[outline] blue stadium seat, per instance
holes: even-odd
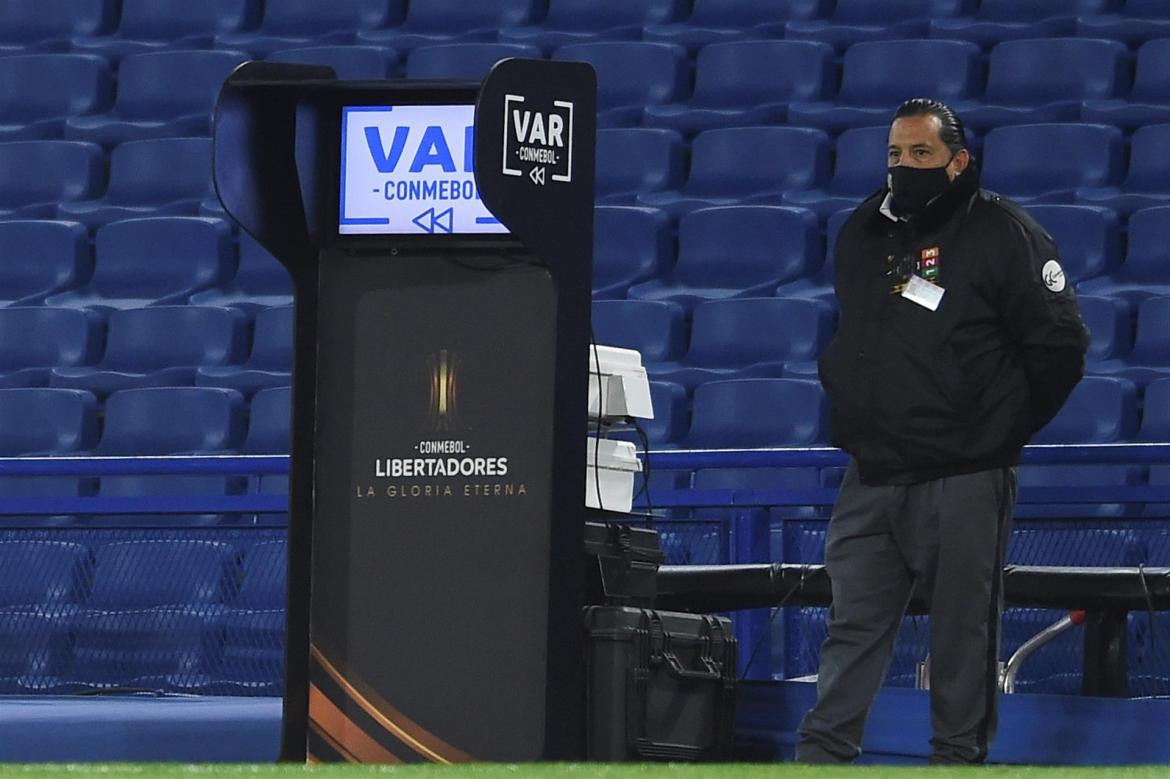
[[[1092,364],[1089,368],[1094,374],[1125,377],[1143,388],[1153,380],[1170,375],[1170,297],[1151,297],[1142,302],[1138,308],[1137,329],[1133,348],[1128,356],[1123,359],[1105,361]]]
[[[738,127],[708,130],[698,135],[692,144],[690,172],[684,185],[677,192],[655,192],[639,194],[636,199],[639,205],[663,209],[675,217],[702,207],[748,204],[780,204],[784,192],[805,191],[825,185],[830,177],[829,138],[823,131],[808,128],[786,127]]]
[[[1079,35],[1120,40],[1130,44],[1134,44],[1158,38],[1170,37],[1170,7],[1162,0],[1122,0],[1120,8],[1109,8],[1110,13],[1082,17],[1078,18],[1077,31]]]
[[[223,618],[224,645],[221,663],[213,672],[216,680],[208,689],[209,693],[220,694],[280,697],[283,692],[284,645],[285,631],[285,608],[268,609],[232,609]]]
[[[670,130],[642,128],[614,128],[599,130],[597,134],[595,191],[597,204],[632,204],[639,192],[655,192],[677,188],[682,185],[684,178],[683,156],[684,144],[681,136]]]
[[[221,605],[232,597],[237,564],[233,547],[225,542],[184,538],[117,541],[97,547],[94,551],[94,573],[92,589],[86,603],[87,607],[97,610],[121,610],[163,607],[193,607]]]
[[[1088,280],[1077,287],[1079,293],[1094,295],[1115,295],[1135,304],[1148,297],[1159,295],[1170,295],[1170,266],[1166,262],[1166,247],[1170,245],[1170,206],[1159,206],[1135,212],[1128,221],[1128,241],[1126,257],[1117,272],[1109,276]]]
[[[669,220],[665,213],[656,209],[621,206],[600,206],[595,209],[594,226],[595,237],[593,252],[593,300],[624,299],[629,286],[648,279],[666,270],[673,262],[673,243],[671,237]]]
[[[630,299],[675,301],[690,309],[701,301],[768,294],[781,283],[806,275],[815,268],[822,254],[816,217],[810,211],[773,206],[727,206],[695,210],[682,218],[679,230],[679,259],[674,269],[664,277],[632,286],[629,291]]]
[[[200,386],[214,386],[234,388],[249,397],[264,388],[290,385],[293,359],[293,342],[294,322],[293,307],[289,305],[269,308],[256,313],[253,343],[249,357],[243,365],[233,365],[233,361],[203,362],[195,374],[195,383]]]
[[[7,457],[69,453],[88,450],[97,442],[99,425],[97,400],[90,394],[79,390],[42,388],[22,388],[18,389],[0,389],[0,455]],[[5,478],[4,483],[12,481]]]
[[[654,419],[640,421],[649,441],[653,447],[669,447],[675,444],[685,436],[689,426],[688,402],[685,389],[678,385],[659,381],[650,381],[652,407],[654,411]],[[653,487],[654,477],[652,473],[651,478],[651,487]]]
[[[37,388],[0,389],[0,456],[38,456],[85,453],[97,443],[99,432],[99,413],[96,399],[87,392],[76,390]],[[96,479],[65,476],[10,476],[0,479],[0,501],[9,511],[18,509],[12,503],[19,499],[75,498],[94,494]],[[24,528],[33,527],[42,528],[73,523],[77,518],[70,515],[26,515],[0,514],[0,524]],[[3,570],[12,570],[6,565]]]
[[[835,251],[837,238],[846,221],[853,214],[853,209],[842,209],[831,214],[827,222],[826,231],[827,235],[825,259],[824,265],[816,274],[797,279],[780,285],[775,291],[776,297],[808,298],[822,299],[835,307]]]
[[[962,115],[965,125],[978,131],[1009,124],[1074,121],[1080,118],[1082,100],[1112,98],[1127,92],[1130,85],[1126,46],[1116,41],[1069,38],[1050,39],[1009,41],[998,45],[991,51],[987,88],[981,104],[962,108]]]
[[[224,365],[241,361],[246,353],[246,324],[244,314],[236,309],[177,305],[112,311],[109,316],[105,353],[97,365],[56,367],[50,371],[50,386],[83,389],[103,398],[116,391],[129,388],[191,385],[195,379],[196,367],[203,365]]]
[[[499,34],[500,41],[534,45],[548,51],[563,45],[603,41],[640,40],[643,26],[673,22],[689,11],[688,4],[682,0],[551,0],[547,17],[538,25],[501,28]]]
[[[1029,214],[1051,235],[1060,251],[1060,263],[1068,278],[1075,283],[1094,277],[1115,269],[1121,262],[1121,243],[1120,230],[1116,213],[1110,209],[1090,206],[1072,205],[1033,205],[1028,208]]]
[[[905,99],[928,95],[952,105],[958,110],[980,91],[979,48],[970,42],[927,40],[892,40],[861,43],[850,47],[844,54],[841,89],[835,100],[794,101],[789,107],[788,120],[791,124],[813,126],[836,132],[850,128],[889,124],[895,108]],[[907,67],[912,62],[930,63],[929,67]]]
[[[373,45],[388,45],[400,52],[408,52],[423,46],[458,42],[495,41],[501,29],[533,23],[546,4],[535,0],[479,0],[471,4],[463,0],[410,0],[404,22],[400,26],[383,29],[360,30],[357,35],[358,42]]]
[[[1086,376],[1074,389],[1065,405],[1053,420],[1032,438],[1032,443],[1040,444],[1067,443],[1108,443],[1131,439],[1137,428],[1136,388],[1133,382],[1122,378],[1098,376]]]
[[[1075,3],[1066,0],[980,0],[974,14],[955,17],[931,19],[930,36],[934,38],[968,40],[987,48],[1006,40],[1052,38],[1072,35],[1076,28],[1077,15],[1096,12],[1107,5],[1110,0],[1079,0]]]
[[[744,40],[783,36],[785,22],[793,10],[785,0],[695,0],[691,15],[685,20],[644,25],[643,40],[682,45],[693,53],[709,45]]]
[[[1071,203],[1078,188],[1108,186],[1120,182],[1123,171],[1122,157],[1123,149],[1121,130],[1105,125],[1055,123],[1005,126],[993,129],[986,137],[983,148],[984,163],[982,180],[985,187],[1020,202]]]
[[[121,11],[117,29],[110,34],[98,36],[86,35],[72,38],[71,46],[74,51],[97,54],[114,63],[131,55],[167,49],[210,49],[215,34],[240,32],[255,25],[260,15],[261,0],[217,0],[213,2],[191,2],[187,0],[121,0]]]
[[[486,43],[460,43],[425,46],[416,49],[410,53],[406,65],[406,77],[417,79],[451,79],[482,80],[496,62],[509,57],[538,58],[542,56],[540,50],[533,46],[484,42]]]
[[[0,223],[0,305],[28,306],[43,303],[46,296],[78,284],[88,277],[92,270],[92,258],[89,252],[87,230],[78,223],[43,220],[15,220]]]
[[[0,219],[21,219],[52,218],[58,203],[95,197],[104,188],[104,160],[101,148],[93,144],[68,141],[14,141],[0,144]]]
[[[212,194],[211,171],[211,147],[209,138],[159,138],[122,143],[113,150],[110,160],[109,184],[104,197],[88,200],[64,199],[56,208],[57,218],[76,221],[93,228],[115,220],[136,217],[178,215],[194,215],[198,209],[200,201]]]
[[[1124,487],[1144,484],[1142,467],[1133,465],[1025,465],[1018,468],[1019,485],[1024,488],[1046,488],[1060,493],[1070,487]],[[1014,516],[1018,518],[1052,518],[1115,517],[1140,515],[1143,506],[1131,502],[1051,503],[1030,502],[1017,504]],[[1077,564],[1071,561],[1056,564]],[[1046,564],[1042,563],[1021,563],[1026,564]]]
[[[218,388],[177,387],[173,388],[147,388],[124,390],[111,395],[106,404],[105,426],[96,453],[111,455],[151,455],[229,451],[237,448],[243,439],[245,425],[243,396],[234,390]]]
[[[888,158],[887,149],[889,126],[884,125],[846,130],[837,139],[835,145],[835,168],[831,179],[824,188],[805,191],[786,192],[782,200],[785,205],[811,209],[824,219],[843,209],[853,209],[866,197],[884,186],[887,174]]]
[[[76,366],[92,364],[101,353],[103,336],[98,318],[91,312],[75,309],[34,306],[30,307],[13,307],[0,309],[0,387],[27,387],[44,386],[48,384],[50,370],[57,366]]]
[[[200,217],[156,217],[124,220],[105,225],[97,231],[95,242],[96,263],[93,278],[84,287],[47,297],[46,304],[103,309],[137,308],[149,305],[180,304],[195,292],[221,282],[227,277],[231,262],[231,235],[224,221]]]
[[[218,662],[222,639],[216,632],[225,603],[232,595],[239,568],[233,546],[222,542],[185,539],[118,541],[94,549],[94,586],[87,602],[88,609],[75,618],[75,659],[69,674],[71,681],[83,687],[132,687],[190,692],[209,681],[208,674]]]
[[[249,454],[288,454],[291,448],[291,388],[286,386],[262,389],[253,396],[250,406],[249,425],[247,435],[242,446],[242,451]],[[268,474],[249,477],[249,493],[287,495],[289,491],[289,478],[287,474]]]
[[[1156,380],[1147,385],[1144,395],[1142,420],[1138,436],[1139,440],[1163,442],[1170,443],[1170,378]]]
[[[573,44],[557,48],[552,59],[588,62],[596,69],[598,82],[598,128],[635,125],[640,124],[644,108],[649,105],[678,102],[686,95],[689,85],[688,64],[685,49],[669,44],[634,42],[607,42],[601,43]]]
[[[92,574],[92,559],[88,550],[81,544],[60,540],[7,539],[0,541],[0,570],[5,570],[5,576],[0,579],[0,613],[29,609],[49,614],[67,614],[72,612],[87,594],[88,584]]]
[[[1134,132],[1130,146],[1129,167],[1127,177],[1117,186],[1079,188],[1076,195],[1079,201],[1110,208],[1125,216],[1143,208],[1170,204],[1170,123],[1141,127]]]
[[[646,106],[642,122],[648,126],[662,126],[689,134],[720,127],[784,123],[789,104],[795,102],[805,103],[830,98],[835,82],[832,48],[825,44],[808,41],[747,41],[712,45],[705,48],[698,54],[694,94],[688,102]],[[762,73],[772,74],[768,79],[760,79]]]
[[[1091,339],[1087,355],[1089,363],[1126,357],[1132,347],[1132,326],[1129,308],[1125,302],[1117,298],[1078,295],[1078,304],[1082,318],[1091,333]]]
[[[314,45],[347,44],[353,42],[355,33],[360,28],[372,27],[401,19],[404,3],[400,0],[393,0],[382,5],[385,10],[384,14],[370,14],[371,5],[363,0],[334,0],[324,3],[313,0],[265,0],[263,17],[256,31],[222,32],[214,37],[216,48],[243,50],[256,57],[264,57],[278,50]]]
[[[1083,103],[1081,117],[1085,121],[1116,125],[1128,130],[1149,124],[1170,122],[1170,38],[1148,41],[1138,50],[1133,88],[1127,96],[1110,99],[1097,99],[1087,100]]]
[[[791,379],[765,379],[716,381],[701,385],[695,390],[690,431],[682,443],[685,448],[727,448],[812,445],[822,442],[827,434],[826,415],[827,403],[823,391],[817,382]]]
[[[245,435],[245,406],[242,394],[230,389],[195,387],[152,387],[122,390],[111,395],[106,402],[106,419],[101,439],[93,452],[100,455],[150,455],[222,453],[237,450]],[[244,494],[247,488],[246,480],[240,477],[178,476],[106,476],[100,480],[99,493],[103,497],[198,496],[216,496]],[[202,526],[232,521],[237,517],[217,514],[152,514],[89,516],[84,521],[93,526],[163,527]]]
[[[398,54],[388,47],[383,47],[348,45],[335,45],[333,46],[314,46],[279,50],[266,57],[270,61],[314,65],[322,65],[332,67],[339,80],[382,80],[393,74],[398,64]]]
[[[0,610],[0,694],[9,695],[68,692],[68,686],[62,684],[62,677],[69,663],[71,643],[70,629],[72,617],[67,614],[47,614],[36,608],[14,609]]]
[[[650,384],[650,393],[654,419],[638,419],[638,424],[645,435],[645,440],[632,428],[611,430],[607,437],[632,442],[641,450],[647,442],[650,449],[676,449],[680,440],[685,436],[689,422],[688,399],[686,390],[679,385],[667,382],[652,380]],[[649,487],[651,491],[662,489],[681,489],[689,486],[689,471],[665,471],[651,470]],[[645,505],[639,501],[639,493],[644,483],[644,474],[640,471],[635,474],[635,505]]]
[[[233,605],[239,608],[254,609],[283,609],[286,601],[286,572],[288,551],[286,540],[260,542],[247,548],[243,558],[241,583]]]
[[[822,521],[814,522],[798,521],[786,525],[783,529],[783,553],[782,558],[783,562],[812,564],[824,564],[826,529],[826,523]]]
[[[88,551],[80,545],[70,542],[20,539],[0,542],[0,564],[6,573],[0,597],[0,691],[6,694],[67,692],[61,678],[70,661],[72,617],[91,577],[92,566]]]
[[[785,608],[784,640],[783,679],[805,678],[817,675],[819,664],[819,649],[827,637],[827,627],[828,609],[820,607]],[[821,553],[819,562],[823,563],[823,532],[820,541]],[[815,541],[810,541],[810,546],[815,546]]]
[[[67,50],[70,37],[96,35],[111,29],[117,17],[118,3],[113,0],[5,0],[0,6],[0,55]]]
[[[598,344],[638,350],[641,354],[644,363],[652,369],[654,364],[679,359],[685,351],[686,337],[686,321],[684,309],[674,303],[655,301],[616,300],[612,301],[595,301],[592,305],[592,318],[593,332]]]
[[[114,92],[107,63],[99,57],[75,54],[31,54],[0,58],[0,141],[61,138],[66,118],[107,109]]]
[[[1016,528],[1010,537],[1007,558],[1007,563],[1015,565],[1068,566],[1129,566],[1143,562],[1140,542],[1133,530],[1083,527],[1061,527],[1057,528]],[[1021,485],[1033,480],[1028,471],[1036,466],[1023,466],[1021,470]],[[1062,484],[1052,484],[1052,486],[1074,486],[1068,479],[1061,479]],[[1058,476],[1057,469],[1047,472],[1053,476]]]
[[[251,402],[249,428],[242,450],[251,454],[287,454],[290,450],[291,388],[286,386],[266,388],[256,393]]]
[[[779,378],[784,376],[786,362],[810,362],[815,360],[830,338],[832,329],[832,308],[828,303],[810,299],[760,298],[740,298],[700,303],[694,310],[689,349],[681,362],[652,366],[655,378],[680,384],[690,390],[709,381],[738,378]]]
[[[210,680],[208,673],[218,662],[220,639],[206,629],[211,619],[184,608],[157,607],[142,609],[95,610],[76,615],[73,627],[73,661],[66,677],[72,692],[107,689],[125,689],[153,692],[200,693],[202,684]]]
[[[243,53],[227,51],[163,51],[129,56],[123,61],[118,72],[118,92],[113,110],[102,114],[72,117],[65,122],[65,136],[72,140],[88,141],[109,146],[133,140],[182,136],[201,136],[209,134],[212,109],[221,86],[231,72],[248,58]]]
[[[224,650],[222,664],[216,673],[229,687],[228,691],[252,695],[279,695],[282,681],[279,671],[284,663],[284,621],[286,594],[287,543],[282,540],[258,543],[248,548],[243,556],[242,579],[238,594],[224,620]]]
[[[823,41],[839,49],[868,41],[925,37],[933,10],[931,0],[887,0],[877,4],[869,0],[837,0],[833,13],[828,19],[811,21],[793,20],[785,24],[785,37],[792,39],[807,39]],[[946,3],[946,5],[969,6],[970,2]]]
[[[253,238],[247,232],[241,232],[239,240],[239,263],[234,276],[226,285],[192,295],[189,302],[196,305],[228,306],[238,308],[251,315],[265,308],[292,304],[293,291],[292,282],[288,270]]]

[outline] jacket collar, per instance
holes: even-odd
[[[972,196],[977,193],[980,187],[980,174],[976,164],[973,160],[964,172],[958,176],[944,192],[929,203],[922,212],[909,218],[898,217],[890,208],[890,200],[891,194],[888,186],[878,193],[878,207],[871,218],[885,222],[893,221],[910,225],[918,230],[928,232],[947,222],[961,206],[969,202]]]

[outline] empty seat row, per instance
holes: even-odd
[[[158,217],[125,221],[102,228],[96,243],[100,269],[96,273],[84,226],[74,222],[29,220],[0,221],[0,303],[8,306],[53,305],[85,305],[91,293],[98,298],[97,309],[127,308],[150,304],[191,302],[199,305],[230,306],[252,313],[263,308],[291,303],[292,286],[287,270],[247,234],[240,236],[238,264],[233,261],[233,251],[222,223],[216,220]],[[215,288],[191,293],[214,282]]]
[[[593,304],[593,329],[601,343],[639,350],[652,379],[679,384],[689,391],[706,382],[729,378],[778,378],[794,373],[800,377],[815,376],[815,366],[807,366],[818,357],[833,333],[833,310],[827,303],[816,299],[744,298],[703,302],[695,308],[687,341],[684,311],[677,303],[646,301],[598,301]]]
[[[0,389],[0,456],[100,455],[141,456],[226,453],[285,454],[289,449],[291,408],[289,387],[262,388],[247,405],[242,394],[232,389],[205,387],[169,387],[121,390],[107,398],[101,426],[97,400],[89,391],[59,388]],[[65,499],[82,497],[127,498],[223,497],[250,494],[287,494],[286,476],[251,477],[186,475],[126,475],[97,478],[70,476],[7,477],[0,480],[0,496],[14,504],[5,506],[4,518],[17,526],[69,525],[166,528],[259,522],[254,514],[175,513],[173,508],[138,507],[139,514],[88,514],[78,517],[62,512],[46,517],[43,504],[33,508],[22,499]],[[283,523],[282,515],[263,515],[263,524]]]
[[[285,541],[262,541],[239,549],[220,540],[173,539],[117,541],[89,546],[69,541],[0,540],[0,560],[9,574],[0,590],[0,645],[0,689],[4,692],[60,692],[112,686],[153,689],[228,686],[237,694],[271,694],[280,690],[287,548]]]
[[[679,136],[670,130],[639,128],[601,130],[597,137],[597,201],[603,205],[634,204],[666,209],[673,217],[705,205],[768,203],[813,209],[822,220],[841,208],[854,208],[864,197],[880,189],[885,181],[888,126],[848,129],[834,143],[819,129],[789,127],[750,127],[709,130],[699,134],[691,146],[690,170],[684,174],[684,144]],[[1170,203],[1170,123],[1139,127],[1127,149],[1119,130],[1111,126],[1073,123],[1004,126],[990,131],[977,154],[985,187],[1026,203],[1078,203],[1106,207],[1125,217],[1137,210]]]
[[[207,387],[166,387],[119,390],[105,401],[102,423],[99,427],[99,409],[96,397],[84,390],[57,388],[28,388],[0,389],[0,452],[4,456],[43,455],[85,452],[108,455],[151,455],[237,451],[253,453],[284,453],[288,451],[290,392],[288,387],[267,388],[256,393],[250,404],[234,389]],[[0,479],[0,487],[9,482]]]
[[[0,144],[0,219],[54,218],[75,221],[94,227],[116,220],[142,216],[197,215],[201,208],[221,217],[223,212],[214,198],[211,182],[211,146],[208,138],[168,138],[127,142],[115,148],[110,155],[108,183],[103,152],[96,144],[74,141],[14,141]]]
[[[582,60],[594,65],[599,79],[599,126],[662,126],[689,133],[720,126],[784,122],[834,131],[886,122],[893,107],[908,97],[928,95],[952,104],[972,129],[982,131],[999,125],[1087,119],[1117,123],[1126,128],[1170,119],[1170,83],[1166,75],[1170,54],[1170,38],[1148,42],[1137,54],[1136,80],[1132,80],[1126,46],[1111,40],[1070,38],[1008,41],[991,51],[986,85],[978,47],[965,41],[901,40],[860,43],[845,51],[839,91],[836,87],[833,49],[812,41],[751,41],[715,44],[698,52],[693,93],[690,88],[684,48],[669,44],[624,42],[573,44],[556,49],[552,58]],[[931,62],[930,68],[906,69],[905,62]],[[757,78],[760,71],[776,75],[767,79]]]
[[[1090,358],[1101,359],[1123,355],[1132,341],[1122,330],[1128,330],[1131,310],[1147,297],[1170,295],[1170,269],[1166,249],[1170,236],[1170,205],[1147,208],[1134,213],[1129,220],[1123,256],[1122,233],[1116,213],[1100,206],[1042,204],[1028,206],[1029,213],[1052,235],[1061,251],[1061,266],[1083,296],[1114,298],[1112,303],[1086,303],[1095,310],[1082,312],[1097,324],[1118,332],[1096,343]],[[660,209],[627,206],[601,206],[596,209],[593,294],[595,300],[623,299],[632,285],[665,274],[675,263],[675,253],[670,238],[669,221]],[[831,297],[833,253],[838,232],[852,209],[847,208],[833,212],[828,218],[825,260],[819,272],[780,285],[775,294],[786,297]],[[792,203],[805,193],[787,193]]]
[[[292,370],[292,306],[271,307],[256,314],[253,334],[242,311],[225,307],[182,305],[112,311],[105,326],[91,310],[55,307],[17,307],[0,309],[0,388],[49,386],[87,390],[102,398],[118,390],[137,387],[197,385],[229,387],[250,395],[267,386],[288,386]]]
[[[339,0],[323,6],[304,0],[233,0],[194,8],[177,0],[85,0],[79,10],[60,0],[47,3],[13,0],[1,20],[7,27],[0,51],[73,48],[114,58],[170,46],[240,48],[260,54],[299,44],[361,41],[392,45],[407,50],[436,41],[489,40],[517,41],[549,48],[571,42],[646,38],[697,47],[710,42],[747,37],[779,36],[828,42],[839,48],[863,41],[930,36],[971,40],[985,45],[1014,38],[1077,34],[1111,37],[1133,43],[1165,35],[1170,28],[1170,14],[1158,0],[1080,0],[1075,4],[1057,0],[1023,3],[1001,0],[893,0],[878,6],[866,0],[696,0],[693,10],[680,0],[551,0],[546,15],[535,0],[493,0],[469,6],[446,0],[377,0]]]
[[[103,542],[92,545],[69,540],[28,540],[0,539],[0,561],[7,574],[0,586],[0,613],[24,610],[64,613],[76,608],[112,609],[230,605],[246,608],[282,608],[284,604],[285,561],[287,550],[285,541],[268,541],[240,546],[220,540],[181,538]],[[76,534],[63,534],[70,538],[81,538]]]
[[[811,41],[747,41],[711,45],[699,52],[692,94],[685,50],[672,44],[613,41],[558,47],[553,58],[589,61],[599,73],[600,126],[658,125],[690,134],[715,127],[786,122],[834,131],[885,122],[892,107],[907,97],[928,94],[953,104],[971,128],[981,131],[1004,124],[1086,120],[1117,123],[1127,128],[1170,119],[1170,38],[1149,42],[1138,52],[1136,78],[1131,84],[1125,46],[1116,41],[1074,38],[1009,41],[991,52],[987,83],[984,88],[978,47],[964,41],[900,40],[857,44],[846,51],[839,93],[831,46]],[[0,103],[8,122],[0,127],[0,139],[64,137],[110,145],[133,139],[208,134],[212,104],[225,77],[249,56],[239,50],[156,52],[131,56],[121,64],[113,106],[110,74],[103,59],[89,54],[45,54],[0,58]],[[463,43],[421,47],[409,55],[405,75],[416,78],[482,78],[495,61],[510,56],[542,56],[538,47],[522,44]],[[398,64],[398,54],[373,46],[315,46],[269,53],[269,60],[329,65],[343,78],[385,78]],[[933,66],[906,72],[902,62],[929,61]],[[760,71],[775,74],[770,79],[757,78]]]
[[[703,205],[773,203],[814,209],[822,219],[840,208],[851,207],[884,182],[886,126],[847,130],[835,143],[821,130],[791,127],[752,127],[717,129],[700,133],[693,143],[690,173],[683,177],[683,141],[671,131],[643,129],[603,130],[598,137],[598,199],[604,204],[628,203],[663,208],[675,216]],[[202,138],[170,138],[126,142],[111,153],[108,187],[105,182],[103,153],[96,144],[66,141],[19,141],[0,143],[0,219],[54,218],[77,221],[93,228],[114,220],[140,216],[222,214],[210,186],[210,141]],[[1170,202],[1170,124],[1147,125],[1134,132],[1127,166],[1122,132],[1108,125],[1052,123],[996,127],[985,138],[980,155],[986,186],[1023,202],[1078,202],[1111,208],[1125,216],[1139,209]]]

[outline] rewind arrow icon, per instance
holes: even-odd
[[[449,234],[453,232],[453,208],[448,208],[443,211],[436,213],[433,207],[416,216],[411,222],[425,232],[433,234],[437,231]]]

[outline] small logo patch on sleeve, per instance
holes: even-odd
[[[1054,293],[1060,293],[1066,288],[1066,276],[1060,264],[1054,259],[1050,259],[1044,265],[1041,272],[1043,281],[1048,289]]]

